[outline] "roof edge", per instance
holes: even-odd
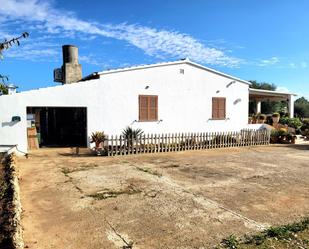
[[[187,60],[183,62],[197,67],[213,73],[229,78],[240,82],[248,85],[252,85],[251,84],[249,81],[243,80],[237,77],[232,76],[228,74],[223,73],[219,71],[215,70],[211,68],[206,67],[200,64],[193,62],[189,60]]]
[[[296,96],[299,95],[294,93],[288,92],[282,92],[269,90],[259,89],[253,88],[249,88],[249,92],[252,91],[250,92],[265,93],[279,94],[284,95],[291,95]]]
[[[115,69],[102,71],[100,72],[96,72],[84,77],[83,79],[90,79],[95,76],[99,75],[103,75],[121,72],[133,71],[134,70],[146,69],[156,67],[166,66],[173,65],[182,64],[186,64],[197,67],[204,70],[229,78],[248,85],[252,85],[251,84],[250,82],[221,72],[204,66],[200,64],[193,62],[187,58],[186,59],[174,61],[172,62],[167,62],[152,64],[147,65],[131,66],[133,67]]]

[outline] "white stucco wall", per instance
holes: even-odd
[[[19,93],[13,95],[0,97],[0,144],[18,144],[18,149],[27,151],[26,124],[26,107],[63,107],[87,107],[87,124],[88,136],[94,131],[102,131],[110,135],[120,134],[126,126],[131,125],[135,128],[141,128],[147,133],[164,133],[238,130],[246,127],[248,115],[248,85],[238,82],[226,87],[233,80],[188,64],[173,65],[157,67],[102,75],[100,79],[67,85],[63,85]],[[158,117],[161,122],[138,122],[138,98],[139,94],[148,95],[158,95]],[[212,97],[226,97],[226,120],[211,120],[212,112]],[[21,116],[21,123],[10,123],[12,116]],[[184,69],[184,74],[180,74],[179,69]]]

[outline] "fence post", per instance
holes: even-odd
[[[150,153],[150,134],[147,134],[147,148],[146,153]]]
[[[190,149],[195,150],[195,144],[196,146],[195,137],[195,133],[191,133],[191,140],[190,138],[192,148]]]
[[[201,147],[201,134],[199,131],[197,134],[197,149],[200,150],[201,149],[200,145]]]
[[[183,149],[183,133],[179,133],[179,150],[182,151]]]
[[[212,149],[212,145],[213,141],[212,132],[210,132],[209,135],[209,149]]]
[[[118,155],[118,147],[117,140],[118,136],[116,134],[115,139],[115,155]]]
[[[156,151],[156,134],[152,134],[152,153],[155,153]]]
[[[171,136],[171,150],[174,151],[175,151],[175,147],[174,138],[174,133],[172,133]]]
[[[141,143],[141,139],[142,135],[138,135],[137,138],[137,143],[138,149],[137,150],[137,154],[140,154],[141,152],[141,148],[142,150],[141,146],[142,148]]]
[[[111,156],[115,155],[114,154],[114,150],[113,141],[113,135],[111,135]]]

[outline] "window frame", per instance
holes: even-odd
[[[226,120],[226,97],[212,97],[212,118],[210,119],[215,120]],[[224,100],[224,115],[222,117],[218,114],[220,114],[220,102],[218,101],[222,101],[220,100]],[[216,117],[215,118],[214,107],[214,100],[217,100],[218,102],[218,105],[215,111],[218,112]]]
[[[138,117],[138,121],[141,122],[155,122],[159,120],[158,117],[158,95],[139,95],[138,98],[138,112],[139,110]],[[146,119],[142,119],[141,116],[141,99],[143,98],[147,98],[147,117]],[[150,113],[151,107],[150,102],[151,98],[155,98],[155,119],[151,119],[150,117]]]

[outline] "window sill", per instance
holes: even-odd
[[[158,122],[160,120],[139,120],[136,122]]]
[[[214,121],[226,121],[231,119],[229,118],[225,118],[221,119],[217,118],[210,118],[207,120]]]

